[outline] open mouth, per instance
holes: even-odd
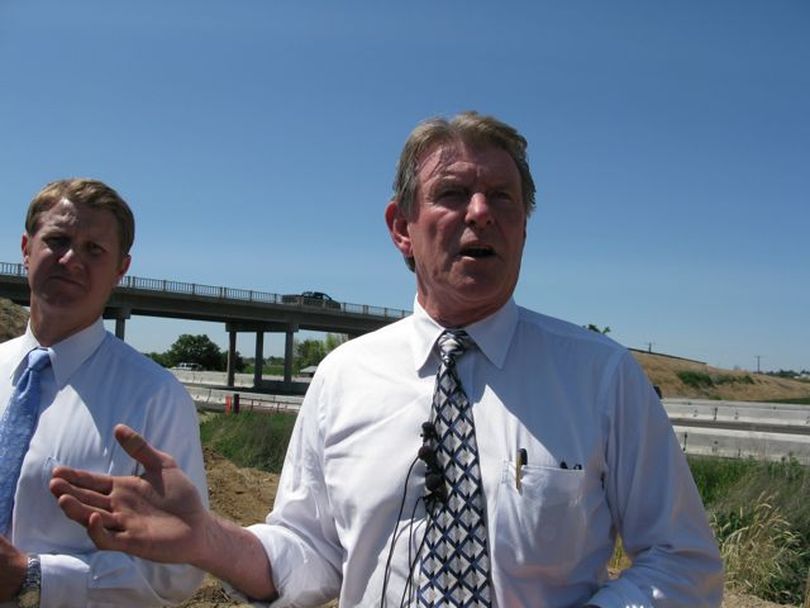
[[[460,255],[464,257],[469,257],[479,259],[492,257],[496,254],[493,248],[486,246],[470,246],[468,247],[463,247],[460,252]]]

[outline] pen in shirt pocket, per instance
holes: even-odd
[[[522,467],[527,464],[527,450],[524,448],[518,448],[515,461],[515,476],[516,490],[520,493],[522,486],[522,476],[523,474]]]

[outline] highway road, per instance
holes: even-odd
[[[810,467],[810,406],[806,405],[677,399],[664,399],[663,403],[682,447],[687,454],[697,454],[776,461],[792,457]]]
[[[697,399],[664,399],[663,403],[682,449],[689,454],[777,461],[791,457],[810,467],[810,405],[701,400]],[[225,372],[196,372],[171,370],[185,385],[199,407],[222,411],[226,405],[226,398],[230,397],[232,403],[234,391],[240,394],[240,410],[281,411],[296,412],[300,406],[302,397],[268,395],[248,392],[253,382],[253,374],[236,374],[236,391],[221,388],[225,382]]]

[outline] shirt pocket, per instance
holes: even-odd
[[[516,486],[514,462],[505,461],[496,503],[495,526],[493,538],[494,557],[501,569],[513,572],[519,576],[528,576],[542,572],[545,577],[552,579],[565,577],[580,557],[586,534],[585,508],[582,501],[585,478],[583,470],[533,465],[523,465],[520,491]]]
[[[50,493],[49,486],[53,469],[65,463],[53,457],[46,457],[36,468],[27,485],[23,503],[31,508],[18,515],[22,525],[26,530],[25,535],[30,544],[29,550],[50,553],[81,553],[91,551],[95,548],[84,527],[68,518],[58,505],[56,498]]]

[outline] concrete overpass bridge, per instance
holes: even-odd
[[[104,319],[115,319],[115,335],[124,340],[126,320],[135,315],[206,321],[224,323],[229,336],[227,382],[228,387],[234,386],[234,363],[238,333],[255,333],[255,355],[257,362],[264,359],[264,333],[285,332],[285,363],[283,381],[264,381],[260,365],[254,374],[254,389],[259,392],[303,393],[307,385],[292,382],[293,335],[300,329],[339,333],[355,336],[372,331],[407,316],[410,311],[359,304],[355,304],[225,287],[204,285],[167,280],[125,276],[113,293],[104,312]],[[22,264],[0,262],[0,296],[27,307],[30,296],[25,269]]]

